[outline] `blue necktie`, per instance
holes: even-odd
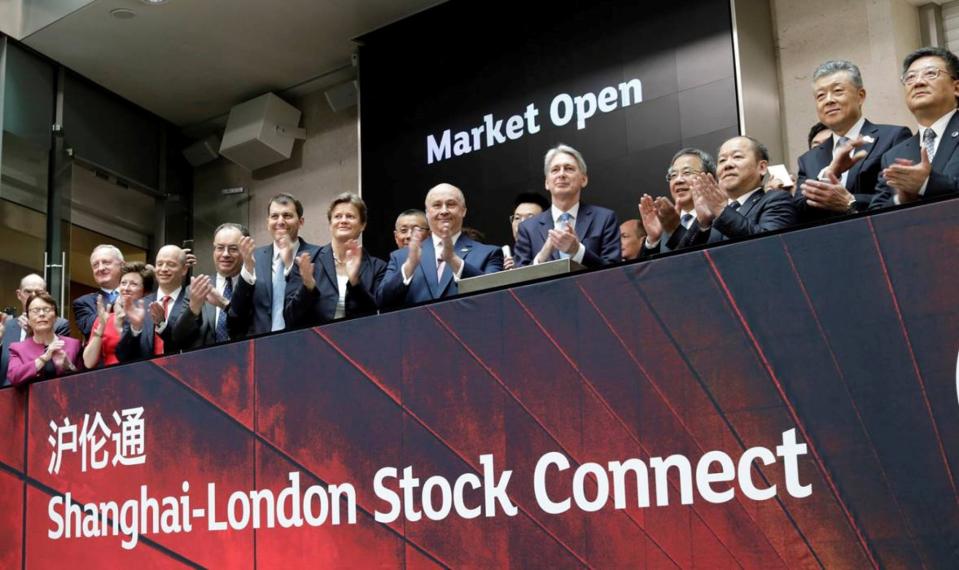
[[[565,229],[565,226],[572,220],[572,216],[567,212],[563,212],[558,219],[558,223],[556,229]],[[559,254],[560,259],[567,259],[571,257],[570,255],[566,253],[561,251]]]
[[[227,317],[225,309],[221,309],[218,316],[215,328],[215,341],[218,343],[230,340],[227,325]],[[233,288],[231,279],[227,277],[223,292],[223,297],[229,301],[232,299]]]
[[[274,266],[273,283],[272,310],[272,320],[271,331],[277,331],[285,328],[285,323],[283,315],[286,282],[284,272],[284,265],[282,259],[278,257]]]
[[[681,223],[684,228],[689,229],[690,226],[693,219],[693,215],[689,213],[681,215]]]
[[[118,296],[118,292],[119,291],[115,290],[104,294],[107,303],[111,304],[115,303],[116,300]]]

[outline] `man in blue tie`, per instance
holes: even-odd
[[[75,322],[85,338],[88,338],[93,324],[97,316],[96,302],[98,297],[102,296],[107,304],[111,304],[117,299],[122,266],[125,261],[122,252],[114,245],[102,244],[95,247],[90,256],[91,269],[99,290],[79,297],[72,302]]]
[[[224,223],[216,229],[213,239],[213,259],[216,272],[212,277],[201,274],[194,277],[190,285],[189,312],[176,321],[172,336],[181,347],[195,348],[242,338],[247,334],[242,323],[230,318],[228,309],[233,297],[243,262],[240,246],[241,240],[250,236],[247,228],[239,224],[231,223]]]
[[[547,151],[544,160],[545,186],[551,197],[551,208],[520,224],[515,245],[515,262],[517,266],[534,265],[552,260],[568,258],[588,268],[595,268],[621,261],[620,231],[615,214],[610,210],[581,202],[581,193],[588,183],[587,167],[582,155],[574,148],[561,144]]]
[[[871,208],[903,204],[929,198],[959,193],[959,116],[956,112],[959,93],[959,58],[949,50],[937,47],[925,47],[911,53],[904,59],[901,80],[905,90],[906,103],[919,126],[917,134],[889,150],[882,157],[882,173]]]
[[[272,237],[272,244],[253,249],[253,239],[245,235],[240,241],[239,246],[243,261],[238,281],[228,311],[228,317],[251,334],[258,334],[284,330],[286,326],[283,315],[287,282],[299,271],[294,258],[305,251],[314,257],[319,248],[299,238],[299,230],[305,223],[302,204],[290,194],[278,194],[271,199],[268,211],[268,229]]]

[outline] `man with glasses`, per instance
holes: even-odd
[[[400,213],[395,221],[394,237],[396,244],[398,250],[408,246],[411,238],[416,232],[429,232],[425,212],[417,209],[409,209]]]
[[[39,274],[30,274],[22,278],[20,286],[15,292],[17,298],[21,304],[21,314],[15,318],[4,313],[0,313],[0,339],[2,339],[2,352],[0,352],[0,385],[8,385],[6,380],[9,357],[9,348],[10,344],[23,341],[32,334],[29,328],[27,313],[25,309],[26,302],[32,295],[46,293],[46,282]],[[54,324],[54,332],[59,337],[70,336],[70,323],[64,318],[58,317]]]
[[[640,254],[640,258],[677,249],[697,220],[690,185],[694,176],[703,173],[715,176],[716,168],[714,159],[707,152],[694,148],[688,147],[680,150],[673,157],[666,174],[666,178],[673,201],[665,197],[654,198],[646,194],[640,200],[639,209],[643,225],[647,233]]]
[[[587,167],[581,154],[574,148],[561,144],[547,151],[544,160],[545,187],[550,193],[551,205],[549,209],[519,225],[515,250],[515,261],[517,266],[533,265],[553,260],[567,258],[588,268],[595,268],[621,261],[619,226],[614,211],[581,202],[581,194],[588,183]]]
[[[246,332],[244,324],[235,317],[231,317],[228,310],[243,262],[240,246],[241,239],[250,235],[246,227],[233,223],[224,223],[216,229],[213,239],[213,260],[216,271],[213,277],[201,274],[194,277],[189,285],[189,312],[184,313],[175,323],[172,333],[175,343],[184,348],[195,348],[242,338]]]
[[[802,155],[798,160],[797,190],[795,201],[800,221],[814,221],[867,209],[875,193],[883,153],[910,137],[911,133],[906,127],[873,124],[863,116],[862,109],[866,95],[860,70],[854,63],[842,60],[831,60],[820,65],[813,74],[813,89],[818,117],[821,124],[832,133],[824,142]]]
[[[882,158],[882,170],[872,208],[909,203],[926,198],[959,192],[959,117],[955,114],[959,95],[959,60],[951,51],[936,47],[926,47],[913,52],[904,59],[901,81],[904,87],[907,106],[917,121],[919,129],[917,134],[889,150]]]
[[[523,192],[516,196],[514,200],[514,208],[512,213],[509,217],[514,245],[517,239],[518,228],[521,223],[540,214],[549,207],[549,201],[541,194],[534,192]],[[515,265],[515,261],[512,255],[504,258],[504,270],[512,269]]]

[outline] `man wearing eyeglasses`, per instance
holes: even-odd
[[[417,209],[409,209],[400,213],[395,221],[394,237],[396,244],[398,250],[408,246],[412,236],[417,232],[425,232],[424,237],[428,236],[429,230],[425,212]]]
[[[240,246],[241,239],[250,235],[246,227],[233,223],[224,223],[216,229],[213,239],[213,261],[217,272],[212,277],[203,274],[193,277],[189,287],[189,312],[177,319],[172,332],[175,343],[183,348],[195,348],[238,339],[243,337],[248,327],[238,319],[236,315],[231,316],[228,310],[243,262]]]
[[[909,129],[902,126],[873,124],[863,116],[862,109],[866,96],[860,69],[852,62],[841,60],[831,60],[820,65],[813,74],[813,88],[819,122],[833,133],[824,142],[800,156],[798,161],[797,192],[795,198],[796,207],[801,222],[812,221],[867,209],[874,196],[881,166],[881,157],[888,150],[911,136]]]
[[[514,200],[514,208],[512,213],[509,217],[512,233],[514,245],[517,239],[518,230],[521,223],[540,214],[549,207],[549,202],[545,197],[538,193],[534,192],[523,192],[516,196]],[[512,269],[515,265],[514,257],[511,255],[504,258],[504,270]]]
[[[905,90],[906,103],[920,127],[917,134],[889,150],[882,158],[882,170],[875,197],[870,207],[875,208],[908,203],[922,199],[954,193],[959,189],[959,118],[956,114],[957,98],[959,94],[959,60],[951,51],[936,47],[925,47],[913,52],[904,59],[901,80]]]
[[[666,178],[673,201],[665,197],[654,198],[646,194],[640,199],[639,208],[642,221],[647,234],[640,252],[640,258],[677,249],[696,222],[696,216],[690,184],[694,176],[704,173],[715,176],[716,172],[715,161],[709,153],[695,148],[688,147],[680,150],[674,155],[666,174]]]
[[[2,339],[2,352],[0,352],[0,385],[7,385],[6,378],[6,372],[8,367],[9,351],[9,344],[23,341],[31,334],[28,323],[26,308],[26,301],[33,295],[46,292],[46,283],[43,277],[37,274],[30,274],[22,278],[20,286],[15,293],[21,304],[21,314],[16,318],[0,312],[0,339]],[[57,317],[54,326],[54,331],[57,337],[70,337],[70,324],[65,318]]]

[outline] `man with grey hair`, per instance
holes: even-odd
[[[102,244],[95,247],[90,256],[91,269],[99,290],[79,297],[72,302],[75,322],[85,338],[89,337],[92,326],[97,316],[96,302],[98,297],[104,297],[104,304],[112,304],[117,298],[122,266],[124,262],[123,254],[115,245]]]
[[[664,253],[677,249],[684,241],[687,233],[696,223],[696,213],[691,188],[693,178],[700,174],[716,175],[716,162],[709,153],[696,148],[686,147],[675,153],[665,175],[673,201],[661,196],[656,198],[644,194],[639,203],[639,210],[647,234],[640,252],[640,259],[658,253]]]
[[[911,136],[910,129],[900,126],[874,124],[863,117],[862,110],[866,95],[859,68],[853,63],[842,60],[831,60],[820,65],[813,74],[813,89],[819,121],[834,133],[825,142],[803,154],[798,161],[797,191],[795,197],[800,222],[815,221],[842,214],[865,210],[874,196],[881,167],[881,157],[888,150]]]
[[[551,208],[521,223],[519,227],[515,247],[515,262],[517,266],[532,265],[563,258],[567,258],[588,268],[595,268],[621,261],[621,249],[619,225],[613,211],[581,202],[581,193],[588,183],[587,169],[583,156],[575,149],[562,143],[547,152],[544,159],[545,186],[551,197]]]
[[[458,293],[458,284],[461,279],[502,271],[503,265],[503,255],[500,248],[478,242],[468,237],[463,231],[463,222],[467,212],[465,197],[460,189],[450,184],[442,183],[429,190],[425,202],[429,234],[422,231],[414,232],[407,246],[392,252],[384,275],[376,295],[377,307],[390,308],[453,296]]]
[[[23,341],[31,334],[27,319],[26,302],[33,295],[46,292],[46,283],[43,277],[37,274],[29,274],[21,279],[20,285],[15,294],[21,305],[21,314],[17,317],[10,317],[0,312],[0,342],[2,342],[2,349],[0,349],[0,385],[5,386],[9,384],[6,380],[6,373],[8,366],[10,344]],[[65,318],[57,317],[54,327],[54,331],[57,336],[69,337],[71,333],[69,323]]]

